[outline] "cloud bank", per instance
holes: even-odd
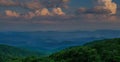
[[[112,0],[97,0],[97,4],[95,4],[103,9],[105,9],[111,11],[111,14],[116,14],[117,10],[117,5],[114,1],[113,3]]]
[[[30,11],[23,14],[19,13],[16,12],[16,11],[8,9],[4,11],[6,16],[18,17],[18,13],[20,17],[26,17],[24,18],[28,17],[31,18],[37,16],[52,16],[56,15],[54,16],[59,15],[65,15],[65,12],[63,12],[63,8],[64,9],[68,7],[68,2],[71,0],[48,0],[50,1],[46,0],[34,0],[26,1],[12,0],[0,0],[0,4],[1,6],[14,7],[12,6],[17,7],[18,6],[23,8],[24,9],[25,8],[30,10]]]
[[[48,0],[50,1],[46,0],[34,0],[24,1],[20,0],[22,1],[16,0],[0,0],[0,5],[5,6],[19,6],[23,8],[29,9],[29,11],[25,12],[27,13],[21,14],[20,12],[8,9],[4,11],[4,14],[7,16],[4,16],[0,15],[3,17],[14,17],[21,18],[30,19],[34,18],[32,19],[39,17],[43,17],[44,19],[44,17],[48,18],[48,16],[51,17],[56,17],[56,16],[60,18],[76,18],[74,17],[79,18],[77,17],[81,18],[82,17],[86,19],[87,17],[87,19],[91,19],[102,18],[98,16],[102,16],[103,18],[107,18],[111,19],[111,18],[110,18],[108,17],[112,17],[112,18],[113,19],[111,20],[116,19],[120,16],[115,14],[117,14],[117,4],[111,0],[93,0],[95,4],[92,8],[81,7],[77,9],[67,8],[70,7],[68,4],[71,0]],[[67,12],[68,10],[72,12],[72,13]],[[73,13],[73,10],[77,10],[75,11]]]

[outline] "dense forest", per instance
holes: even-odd
[[[0,45],[0,62],[120,62],[120,38],[117,38],[113,39],[107,39],[94,41],[86,44],[82,46],[75,46],[64,49],[60,51],[47,56],[36,56],[35,54],[31,55],[30,53],[26,53],[26,51],[21,50],[17,49],[14,47],[12,47],[4,45]]]
[[[37,56],[35,57],[39,56],[42,56],[42,54],[38,52],[31,51],[24,49],[22,49],[17,47],[5,45],[2,45],[1,43],[0,48],[0,62],[13,62],[17,60],[17,62],[21,62],[19,60],[25,57],[30,56]]]

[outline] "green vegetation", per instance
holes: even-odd
[[[108,39],[96,41],[89,43],[88,43],[84,46],[90,47],[94,49],[96,49],[96,50],[99,54],[101,58],[101,60],[104,60],[101,62],[120,62],[120,38],[115,38],[117,39]]]
[[[54,59],[55,62],[92,62],[90,61],[96,62],[100,62],[100,57],[97,52],[96,49],[94,49],[87,47],[72,47],[67,49],[54,54],[50,55],[50,58]]]
[[[15,58],[9,58],[9,61],[7,61],[6,62],[10,62],[10,61],[13,62],[120,62],[120,38],[115,38],[117,39],[109,39],[94,41],[86,44],[82,46],[80,46],[70,47],[63,50],[55,53],[46,57],[29,56],[28,57],[16,58],[13,56]],[[2,59],[7,59],[6,57],[1,57],[5,55],[3,53],[2,52],[3,55],[0,54],[0,60],[1,62],[5,62],[4,60]],[[1,53],[1,49],[0,51]],[[13,54],[14,56],[14,53]]]
[[[41,53],[33,52],[19,48],[12,46],[4,45],[0,45],[0,62],[11,62],[9,61],[14,62],[12,61],[17,62],[21,62],[18,60],[20,60],[27,56],[39,56],[40,54]]]

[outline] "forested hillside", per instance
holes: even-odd
[[[28,56],[40,56],[40,53],[36,52],[30,51],[23,49],[12,46],[4,45],[0,45],[0,62],[13,62],[11,61],[21,59]],[[19,62],[19,61],[18,60],[18,62]]]
[[[49,56],[50,58],[54,59],[55,62],[120,62],[120,38],[115,38],[117,39],[108,39],[96,41],[89,43],[88,43],[83,46],[71,47],[63,50],[57,53],[53,54]]]
[[[8,59],[11,60],[6,62],[120,62],[120,38],[114,38],[116,39],[111,39],[99,40],[88,43],[82,46],[75,46],[64,49],[63,50],[52,54],[48,56],[41,57],[35,56],[17,57],[17,58],[14,56],[19,55],[24,53],[26,53],[20,50],[17,50],[15,47],[14,49],[7,46],[0,46],[1,50],[0,48],[0,51],[2,55],[0,57],[0,62],[2,59],[6,59],[6,54],[8,58],[9,54],[10,54],[11,58]],[[1,57],[4,56],[4,58]],[[2,50],[5,49],[4,51]],[[1,61],[4,62],[6,61]]]

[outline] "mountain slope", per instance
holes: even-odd
[[[33,57],[33,56],[20,59],[22,58],[15,59],[18,61],[11,60],[13,61],[10,62],[120,62],[120,38],[116,38],[114,39],[109,39],[94,41],[86,44],[82,46],[76,46],[67,48],[63,50],[50,55],[50,56],[39,58],[40,57]]]
[[[115,38],[117,39],[108,39],[96,41],[89,43],[88,43],[83,46],[71,47],[56,53],[49,56],[49,57],[55,61],[56,62],[120,62],[120,38]]]
[[[29,56],[40,56],[40,53],[34,52],[33,52],[19,48],[12,46],[4,45],[0,45],[0,62],[6,62],[7,60],[7,62],[13,59],[15,60],[15,58],[23,58]]]

